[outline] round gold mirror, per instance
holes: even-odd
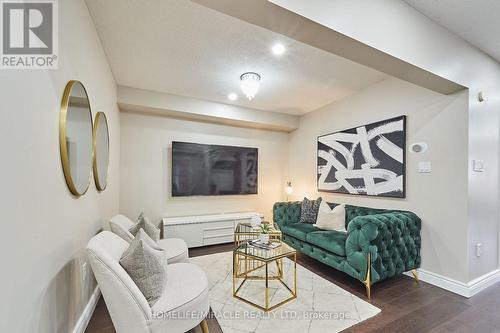
[[[107,119],[103,112],[98,112],[95,117],[93,130],[94,146],[94,161],[93,163],[94,179],[96,186],[99,191],[104,191],[107,185],[107,181],[109,161],[109,133]]]
[[[88,189],[91,177],[93,160],[93,132],[91,108],[87,93],[82,83],[74,80],[68,82],[65,88],[61,104],[59,127],[59,135],[61,159],[66,182],[71,193],[78,197],[84,194]]]

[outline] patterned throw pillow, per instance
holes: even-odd
[[[165,255],[164,256],[164,264],[167,265],[168,263],[168,259],[166,253],[163,248],[160,247],[157,242],[155,242],[152,238],[148,236],[142,228],[141,228],[138,233],[136,237],[137,238],[138,237],[142,238],[143,241],[152,248],[159,251],[164,251]]]
[[[322,199],[321,197],[315,200],[310,200],[306,198],[304,198],[304,199],[301,206],[301,214],[299,222],[301,223],[305,223],[312,224],[316,223],[317,216],[320,204],[321,204]]]
[[[144,233],[140,231],[125,252],[123,253],[119,263],[126,271],[142,293],[151,307],[161,298],[166,282],[166,274],[165,255],[164,251],[156,249],[148,245],[148,241],[143,237]]]
[[[135,238],[140,237],[147,245],[156,250],[163,251],[163,249],[144,231],[145,230],[141,228],[137,234]]]
[[[146,217],[141,213],[141,214],[138,219],[138,223],[131,227],[129,230],[132,235],[136,236],[140,229],[142,228],[146,233],[153,241],[158,242],[158,241],[160,237],[160,229],[150,222],[148,218]]]

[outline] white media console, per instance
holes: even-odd
[[[164,238],[180,238],[186,241],[188,247],[195,247],[232,242],[234,241],[234,231],[238,223],[245,222],[250,222],[252,216],[257,215],[263,218],[262,214],[254,212],[247,212],[243,213],[232,213],[208,215],[173,217],[167,217],[163,218]]]

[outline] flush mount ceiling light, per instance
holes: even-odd
[[[238,99],[238,95],[235,93],[229,93],[227,97],[230,101],[236,101]]]
[[[284,45],[280,43],[277,43],[273,45],[272,49],[271,49],[273,54],[279,56],[285,53],[285,47]]]
[[[245,72],[247,73],[243,73],[240,77],[241,83],[241,88],[243,92],[249,100],[252,100],[258,91],[260,83],[261,78],[260,75],[254,72]]]

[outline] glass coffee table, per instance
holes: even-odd
[[[270,311],[296,298],[297,298],[297,277],[296,250],[284,243],[279,242],[279,246],[273,249],[264,249],[254,245],[247,241],[237,245],[233,251],[233,297],[266,312]],[[265,294],[265,304],[261,305],[240,294],[245,288],[246,281],[258,280],[264,282],[257,287]],[[270,281],[278,281],[280,286],[290,293],[289,297],[275,304],[271,305],[269,301],[269,285]],[[287,284],[284,278],[284,270],[283,259],[287,257],[293,257],[293,286],[291,287]],[[270,265],[276,265],[276,271],[272,272]],[[265,271],[259,274],[263,270]]]

